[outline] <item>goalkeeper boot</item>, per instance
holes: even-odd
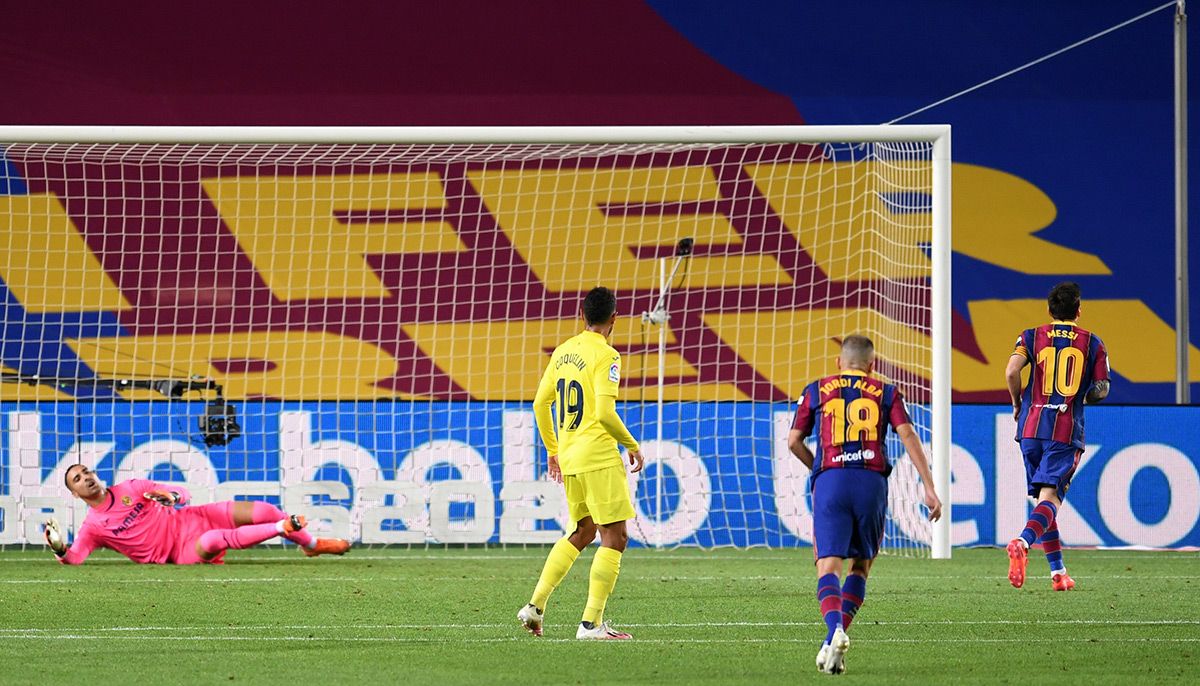
[[[582,640],[628,640],[633,638],[630,634],[612,629],[606,620],[598,624],[593,624],[589,629],[588,622],[581,622],[577,631],[576,638]]]
[[[344,539],[326,538],[314,538],[312,549],[301,546],[301,548],[307,557],[313,557],[325,554],[343,555],[350,549],[351,545],[350,541]]]
[[[539,609],[531,603],[526,605],[518,612],[517,617],[525,629],[534,636],[543,636],[543,611]]]
[[[845,672],[845,654],[848,650],[850,646],[850,640],[843,628],[839,626],[835,631],[834,635],[829,645],[829,650],[827,654],[823,672],[830,674],[841,674]]]
[[[1008,579],[1014,588],[1021,588],[1024,584],[1028,559],[1028,551],[1024,540],[1020,538],[1011,540],[1006,549],[1010,561],[1009,566]]]
[[[1052,586],[1054,591],[1069,591],[1074,589],[1075,585],[1074,581],[1065,570],[1060,573],[1054,574],[1052,576]]]

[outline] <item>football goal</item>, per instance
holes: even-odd
[[[365,544],[535,544],[555,541],[566,523],[562,488],[548,481],[529,403],[554,345],[581,330],[578,307],[587,290],[601,284],[616,291],[619,319],[610,343],[622,354],[620,413],[643,447],[648,467],[631,478],[639,517],[629,528],[636,545],[800,547],[812,541],[808,472],[787,450],[786,437],[800,392],[810,381],[833,372],[841,338],[863,333],[876,343],[878,373],[902,389],[950,512],[950,128],[897,126],[409,128],[0,127],[0,294],[3,298],[0,481],[0,543],[40,543],[39,523],[53,514],[68,527],[82,519],[61,484],[66,466],[84,461],[109,483],[134,476],[186,483],[197,499],[265,498],[309,515],[317,527]],[[892,439],[887,551],[948,557],[950,516],[933,526],[926,520],[916,473]]]

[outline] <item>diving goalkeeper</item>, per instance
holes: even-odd
[[[227,549],[244,549],[281,535],[299,545],[308,557],[324,554],[342,555],[350,549],[349,540],[316,538],[304,530],[307,522],[303,516],[286,514],[270,503],[258,501],[227,501],[198,506],[174,507],[187,504],[191,495],[182,487],[164,485],[141,479],[130,479],[108,487],[86,465],[76,464],[67,469],[65,476],[66,487],[90,507],[70,549],[65,546],[65,538],[56,521],[47,522],[44,536],[60,562],[66,564],[82,564],[95,548],[109,548],[139,564],[176,564],[221,563]]]

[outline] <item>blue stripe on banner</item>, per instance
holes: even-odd
[[[228,446],[205,446],[196,433],[203,402],[136,402],[93,400],[84,402],[0,403],[0,526],[0,541],[24,536],[17,513],[41,494],[41,480],[52,493],[60,492],[61,468],[81,455],[95,462],[100,477],[112,483],[121,474],[187,479],[193,491],[221,489],[222,497],[280,495],[282,473],[327,481],[322,493],[291,494],[319,506],[356,509],[354,515],[339,518],[371,542],[424,542],[426,530],[434,539],[462,542],[554,542],[563,529],[548,505],[561,497],[561,487],[544,479],[545,452],[537,444],[531,414],[526,403],[372,401],[354,402],[234,401],[244,434]],[[656,406],[622,403],[618,409],[649,455],[666,454],[663,464],[635,478],[637,519],[629,528],[634,545],[809,546],[811,511],[805,471],[787,451],[786,438],[794,408],[791,403],[675,402],[663,407],[663,445],[655,447]],[[1063,545],[1200,546],[1200,407],[1099,407],[1087,408],[1088,446],[1058,518]],[[1029,515],[1021,458],[1009,409],[1002,406],[959,406],[953,410],[953,545],[1003,544],[1021,532]],[[453,490],[431,487],[445,481],[459,482]]]

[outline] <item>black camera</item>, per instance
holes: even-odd
[[[228,444],[235,438],[241,435],[241,428],[236,419],[236,414],[233,405],[226,403],[223,398],[218,398],[207,405],[203,416],[199,418],[199,429],[207,446],[223,446]]]

